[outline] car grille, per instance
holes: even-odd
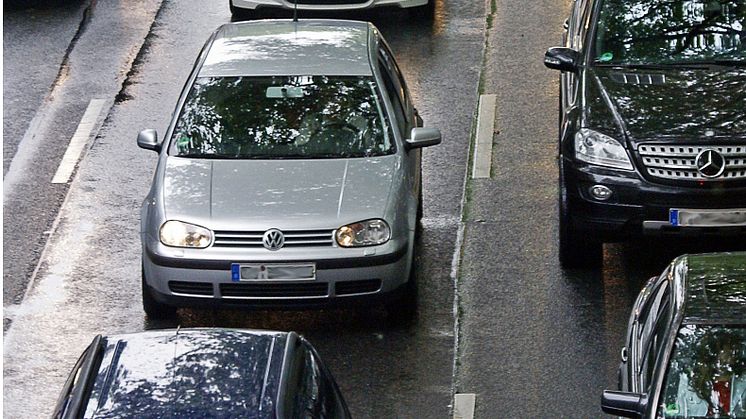
[[[356,294],[373,293],[380,290],[382,282],[380,279],[369,279],[371,280],[348,281],[336,283],[335,288],[336,295],[345,295]]]
[[[639,145],[638,152],[649,175],[658,178],[678,180],[724,181],[746,179],[746,145],[724,146],[682,145],[650,144]],[[696,166],[696,158],[699,153],[708,149],[716,150],[725,158],[726,164],[723,174],[716,178],[706,178],[699,173]]]
[[[328,246],[333,246],[333,236],[334,230],[299,230],[297,231],[283,231],[284,237],[284,247],[304,247],[311,246],[315,247]],[[213,245],[215,247],[263,247],[263,237],[264,231],[214,231],[215,239]]]
[[[169,281],[168,285],[171,292],[181,294],[209,296],[213,296],[213,287],[211,283],[197,282]]]
[[[220,288],[222,296],[228,298],[269,298],[273,297],[277,298],[288,297],[324,297],[328,295],[328,283],[312,282],[314,283],[284,283],[280,284],[274,283],[228,283],[220,284]]]
[[[357,4],[363,4],[369,1],[367,0],[289,0],[289,3],[293,4],[296,3],[300,5],[334,5]]]

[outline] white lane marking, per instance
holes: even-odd
[[[496,94],[487,94],[480,96],[478,112],[477,126],[473,165],[472,178],[490,178],[492,154],[492,147],[496,109]]]
[[[63,184],[69,182],[71,176],[83,150],[89,139],[99,118],[101,112],[105,103],[104,99],[92,99],[89,104],[75,132],[70,141],[66,151],[52,180],[52,184]]]
[[[475,406],[476,396],[474,393],[464,393],[462,394],[455,394],[454,399],[454,419],[473,419],[474,417]]]

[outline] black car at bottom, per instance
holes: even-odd
[[[52,418],[305,418],[349,418],[350,414],[336,383],[312,346],[296,333],[257,331],[230,329],[174,329],[104,337],[97,336],[79,359],[65,384]]]
[[[622,360],[619,371],[619,391],[605,391],[602,398],[602,409],[607,413],[627,417],[660,418],[746,418],[746,253],[715,253],[679,257],[672,262],[661,275],[650,279],[639,294],[630,316],[626,345],[622,350]]]

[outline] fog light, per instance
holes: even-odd
[[[596,199],[602,201],[608,200],[611,197],[612,193],[611,189],[603,185],[593,185],[589,190],[590,194]]]

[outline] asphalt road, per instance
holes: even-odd
[[[47,416],[73,362],[95,334],[134,332],[151,328],[209,326],[296,330],[310,339],[334,373],[355,417],[450,417],[453,393],[476,393],[476,418],[600,418],[600,391],[615,386],[617,364],[629,310],[642,282],[680,253],[732,248],[731,244],[656,241],[606,247],[601,271],[562,271],[557,262],[556,74],[540,63],[545,48],[558,44],[570,1],[541,0],[532,2],[437,0],[433,20],[419,20],[396,10],[334,17],[371,19],[390,42],[426,124],[443,130],[444,142],[424,152],[424,227],[417,264],[418,316],[411,325],[390,325],[382,309],[281,312],[248,312],[181,310],[176,321],[156,324],[145,319],[140,304],[139,207],[152,178],[157,156],[135,147],[137,131],[153,127],[164,133],[176,99],[203,42],[215,27],[230,20],[226,1],[148,0],[134,3],[115,0],[96,0],[4,12],[4,98],[4,417],[12,418]],[[498,95],[491,175],[488,179],[466,179],[478,93]],[[91,98],[105,100],[104,110],[95,122],[96,133],[70,185],[49,184],[67,145]]]

